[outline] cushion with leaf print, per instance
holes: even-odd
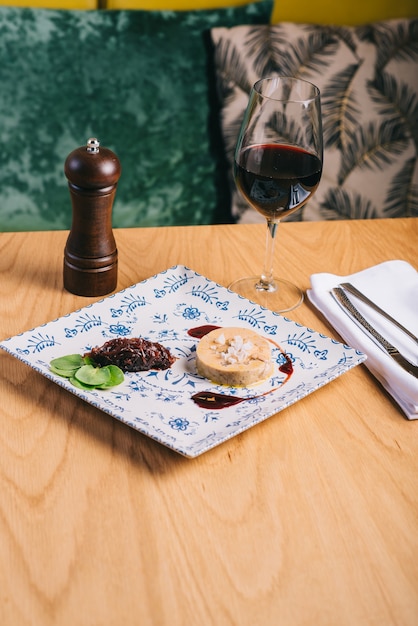
[[[290,220],[308,220],[418,216],[418,19],[385,21],[359,27],[343,27],[306,24],[281,23],[271,26],[216,28],[212,30],[224,142],[230,166],[230,181],[233,198],[232,212],[238,222],[264,221],[239,195],[232,180],[232,164],[235,143],[251,87],[259,78],[269,75],[290,75],[310,81],[320,87],[324,141],[324,166],[322,179],[315,195],[303,209],[290,216]]]

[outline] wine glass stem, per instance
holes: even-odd
[[[273,264],[275,241],[276,232],[279,222],[273,222],[268,220],[267,222],[266,243],[264,265],[260,279],[256,286],[257,290],[272,292],[278,290],[273,278]]]

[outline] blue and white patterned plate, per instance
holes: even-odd
[[[279,412],[365,360],[365,355],[353,349],[255,304],[243,298],[186,267],[178,265],[148,279],[56,320],[1,342],[0,347],[67,390],[133,428],[185,456],[195,457]],[[271,380],[250,388],[233,388],[217,386],[198,376],[195,367],[195,353],[197,341],[187,331],[203,325],[234,326],[253,329],[272,341],[272,350],[276,368]],[[112,338],[137,336],[159,342],[169,349],[177,359],[169,370],[126,373],[123,384],[106,390],[83,391],[50,371],[49,364],[52,359],[74,353],[82,354]],[[235,405],[220,409],[201,409],[191,398],[195,394],[204,390],[248,399]],[[279,369],[287,358],[293,363],[293,374],[289,377]]]

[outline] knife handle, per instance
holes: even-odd
[[[376,330],[361,314],[352,303],[345,293],[342,288],[335,288],[332,290],[337,299],[343,306],[362,327],[367,330],[372,337],[385,348],[386,351],[389,352],[391,348],[395,348],[381,335]]]
[[[391,344],[379,333],[372,326],[357,309],[340,286],[332,289],[332,293],[335,298],[342,308],[346,310],[350,315],[359,325],[365,331],[387,352],[389,356],[393,358],[402,368],[415,377],[418,378],[418,366],[411,363],[402,355],[396,347]]]
[[[339,286],[352,294],[369,306],[374,310],[384,317],[407,335],[416,343],[418,344],[418,339],[415,335],[389,314],[372,301],[364,294],[351,284],[349,283],[341,283]]]

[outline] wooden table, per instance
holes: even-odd
[[[1,350],[0,353],[0,625],[5,626],[161,626],[365,626],[412,626],[418,624],[418,422],[409,422],[362,364],[286,410],[195,459],[184,458],[86,404]],[[181,262],[223,285],[239,275],[259,270],[266,230],[263,225],[221,226],[121,230],[115,232],[119,251],[119,290]],[[401,258],[417,264],[418,219],[282,224],[278,233],[277,267],[306,290],[311,273],[326,271],[347,274],[388,259]],[[63,251],[67,232],[0,234],[0,339],[5,338],[67,314],[93,300],[66,293],[62,286]],[[335,337],[333,330],[307,302],[287,316],[305,325]]]

